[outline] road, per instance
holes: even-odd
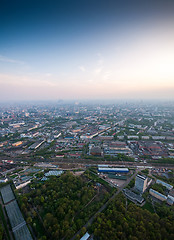
[[[116,193],[114,193],[108,201],[93,215],[83,227],[87,228],[90,224],[91,225],[95,218],[96,218],[97,214],[102,212],[109,204],[121,191],[125,188],[136,175],[137,173],[137,171],[135,171],[135,173],[120,187]],[[74,240],[79,233],[80,235],[81,230],[80,228],[80,230],[69,240]]]

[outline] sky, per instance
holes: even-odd
[[[48,100],[69,99],[174,99],[174,0],[148,0],[144,1],[124,0],[35,0],[1,0],[0,13],[0,101]]]

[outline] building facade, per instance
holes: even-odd
[[[139,173],[136,177],[135,184],[135,188],[142,193],[146,190],[147,186],[147,179],[149,179],[145,176],[139,175]]]

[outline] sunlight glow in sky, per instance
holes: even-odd
[[[76,1],[74,5],[69,1],[65,1],[66,4],[61,4],[53,0],[51,5],[46,1],[38,1],[37,7],[34,1],[17,1],[10,9],[4,4],[1,9],[0,18],[0,101],[15,100],[46,100],[69,99],[117,99],[121,98],[150,99],[174,99],[174,17],[172,13],[174,9],[174,2],[167,0],[158,2],[158,9],[156,6],[157,1],[154,0],[154,4],[142,6],[137,4],[131,8],[129,1],[125,1],[128,5],[118,4],[114,1],[83,1]]]

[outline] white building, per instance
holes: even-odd
[[[153,189],[150,189],[149,192],[152,196],[162,201],[166,201],[167,199],[168,198],[164,195],[158,192]]]
[[[168,199],[170,199],[170,200],[173,205],[174,201],[174,189],[170,190],[170,191],[168,195]]]
[[[4,183],[8,181],[8,179],[6,178],[1,178],[0,181],[0,183]]]
[[[86,234],[79,240],[88,240],[90,236],[87,231]]]

